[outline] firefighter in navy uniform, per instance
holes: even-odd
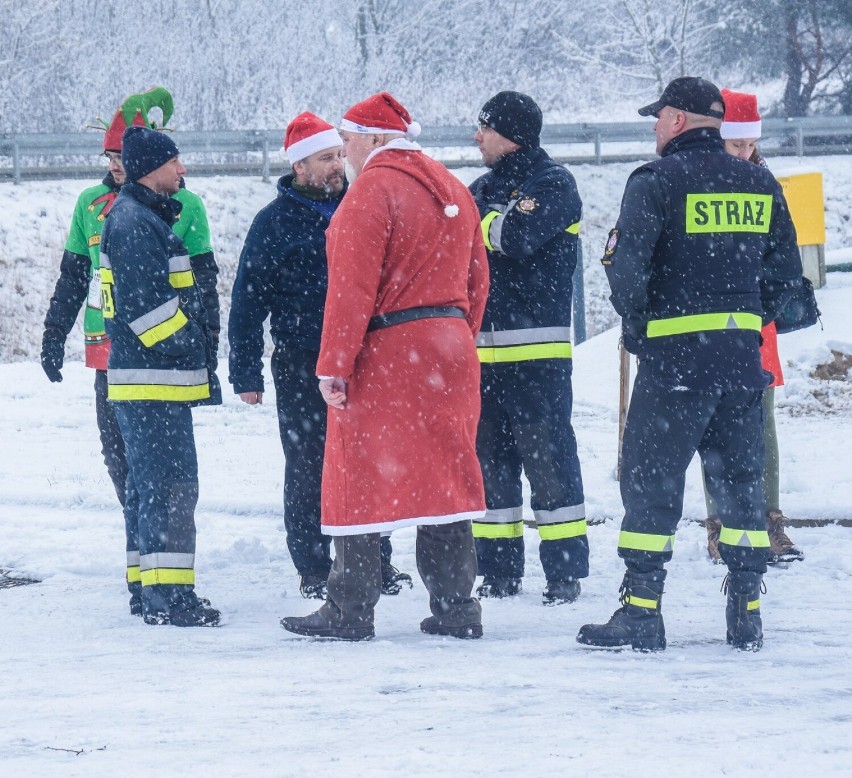
[[[667,561],[671,560],[675,531],[682,512],[685,472],[697,450],[707,472],[707,487],[717,503],[722,524],[719,551],[727,567],[727,642],[739,650],[759,650],[763,641],[759,598],[769,550],[761,482],[764,466],[761,401],[770,375],[762,370],[759,349],[761,324],[772,320],[801,283],[801,265],[794,228],[780,187],[768,170],[726,154],[719,131],[724,109],[723,96],[713,84],[700,78],[686,77],[672,80],[658,101],[639,110],[640,116],[656,115],[657,152],[662,158],[639,167],[628,179],[617,224],[610,234],[603,259],[616,311],[621,315],[624,346],[640,358],[625,430],[621,486],[625,512],[617,549],[626,566],[620,607],[606,624],[582,626],[577,638],[581,644],[608,647],[628,645],[640,650],[663,650],[667,642],[660,608]]]
[[[475,139],[489,171],[470,186],[480,212],[491,277],[490,293],[477,345],[482,369],[482,407],[476,446],[484,478],[487,510],[485,518],[473,522],[479,573],[485,578],[476,592],[482,597],[505,597],[519,593],[524,570],[522,468],[531,486],[531,505],[540,535],[540,557],[548,584],[542,596],[545,605],[572,602],[580,595],[580,579],[588,575],[588,548],[582,480],[572,424],[572,354],[570,338],[572,277],[577,261],[578,235],[582,206],[573,176],[538,146],[543,117],[538,106],[528,95],[504,90],[488,100],[482,108]]]
[[[125,181],[125,172],[121,161],[122,135],[127,126],[155,126],[148,115],[152,108],[161,109],[163,126],[167,123],[173,112],[173,98],[164,87],[155,87],[145,92],[129,96],[124,100],[105,130],[103,152],[109,161],[109,172],[100,185],[85,189],[78,198],[60,266],[60,272],[44,323],[41,357],[43,369],[52,382],[61,382],[66,339],[80,310],[84,305],[85,365],[95,369],[95,408],[103,456],[120,504],[124,507],[127,474],[128,470],[124,444],[112,404],[107,401],[108,388],[107,369],[110,341],[106,334],[102,301],[99,258],[101,235],[105,221]],[[188,251],[194,277],[199,286],[215,344],[219,330],[219,304],[216,286],[218,271],[210,241],[210,232],[204,203],[198,195],[188,190],[182,185],[173,198],[181,203],[180,219],[172,226]],[[134,615],[142,615],[138,541],[135,527],[126,527],[126,579],[130,595],[130,612]]]
[[[127,179],[105,223],[100,257],[104,317],[112,343],[108,366],[108,397],[114,406],[129,464],[124,512],[129,534],[137,532],[143,620],[148,624],[171,624],[177,626],[216,626],[221,614],[196,595],[194,566],[196,534],[194,512],[198,497],[198,469],[191,410],[193,405],[221,403],[213,336],[184,242],[171,228],[183,206],[171,196],[178,192],[185,169],[180,162],[178,148],[166,134],[144,127],[133,126],[124,131],[122,157]]]

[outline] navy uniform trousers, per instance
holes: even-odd
[[[284,519],[288,550],[299,575],[327,578],[332,564],[330,553],[331,538],[322,534],[320,526],[322,470],[326,435],[327,406],[319,390],[315,370],[319,352],[290,346],[286,347],[276,346],[271,362],[273,380],[275,387],[280,436],[285,458],[284,501]],[[388,536],[381,539],[381,558],[385,565],[390,563],[392,548]]]
[[[141,600],[143,613],[150,614],[189,610],[196,606],[194,563],[196,536],[194,513],[198,498],[198,470],[191,407],[182,403],[158,402],[113,402],[114,409],[125,445],[128,469],[124,510],[127,540],[128,585],[131,595],[131,608]]]
[[[730,570],[765,572],[768,548],[762,490],[762,474],[764,468],[762,390],[689,390],[662,386],[644,371],[641,360],[631,399],[622,448],[621,494],[625,510],[617,551],[629,569],[638,573],[661,569],[672,556],[675,532],[682,513],[686,469],[697,451],[704,465],[708,491],[716,501],[723,528],[719,547],[721,557]]]
[[[482,406],[477,438],[477,450],[484,479],[487,509],[485,519],[473,523],[479,575],[521,579],[524,573],[522,470],[526,474],[531,490],[531,505],[541,537],[539,554],[547,581],[574,580],[588,576],[589,549],[586,528],[583,488],[575,435],[571,423],[573,397],[571,383],[572,364],[570,358],[482,364]]]
[[[95,370],[95,393],[96,413],[103,458],[121,506],[125,505],[125,497],[127,474],[128,469],[123,441],[113,405],[107,400],[108,392],[108,379],[106,370]]]

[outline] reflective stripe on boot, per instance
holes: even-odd
[[[759,651],[763,644],[762,620],[760,610],[760,594],[765,591],[761,573],[746,571],[731,571],[722,583],[722,591],[727,593],[726,616],[727,628],[726,641],[735,649],[743,651]]]

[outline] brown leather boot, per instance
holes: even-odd
[[[781,511],[772,509],[767,512],[767,528],[770,544],[770,558],[767,564],[776,564],[794,561],[803,561],[805,553],[798,549],[785,532],[785,526],[786,518]]]
[[[721,520],[717,517],[708,517],[705,521],[705,527],[707,531],[707,548],[709,556],[712,562],[716,564],[721,564],[722,560],[719,551],[719,544],[721,529]]]

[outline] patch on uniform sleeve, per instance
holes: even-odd
[[[539,205],[538,201],[532,197],[524,197],[517,202],[517,209],[522,213],[528,214],[533,212]]]
[[[616,252],[620,233],[619,228],[613,228],[610,232],[606,243],[604,256],[601,260],[602,264],[607,265],[612,264],[612,255]]]

